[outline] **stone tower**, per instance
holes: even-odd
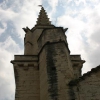
[[[15,76],[16,90],[15,96],[15,100],[74,100],[73,97],[72,89],[68,85],[70,81],[81,76],[81,72],[80,71],[84,62],[85,61],[81,60],[80,55],[70,55],[70,51],[68,47],[68,43],[67,42],[65,32],[67,31],[67,27],[66,29],[63,29],[63,27],[55,27],[55,26],[51,24],[47,15],[46,12],[42,6],[37,20],[37,21],[36,25],[31,29],[30,29],[27,27],[22,29],[25,31],[24,46],[24,55],[15,55],[13,61],[10,62],[13,63]]]

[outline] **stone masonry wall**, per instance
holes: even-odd
[[[38,55],[39,51],[38,49],[38,45],[37,41],[43,30],[44,29],[37,29],[33,31],[32,36],[32,41],[33,45],[32,54],[34,55]]]
[[[27,55],[31,55],[32,53],[32,49],[33,45],[32,40],[32,31],[31,33],[30,29],[27,29],[24,40],[24,46],[25,46],[24,50],[24,54]],[[30,51],[29,52],[29,50],[30,50]]]
[[[69,100],[70,98],[70,89],[68,85],[69,81],[73,79],[73,71],[70,58],[69,56],[69,52],[65,44],[65,42],[58,42],[56,43],[47,43],[43,49],[40,54],[39,61],[40,77],[40,100]],[[45,85],[45,89],[44,87]]]
[[[96,72],[98,73],[93,73],[89,76],[87,76],[78,83],[77,86],[74,86],[74,92],[76,96],[75,95],[75,100],[100,100],[100,71]]]
[[[54,57],[56,54],[55,50],[55,46],[53,44],[49,45],[47,43],[46,48],[46,56],[47,70],[48,83],[49,85],[48,91],[50,96],[52,100],[58,100],[58,79],[56,65],[55,66],[56,59],[55,61]]]
[[[44,30],[42,29],[35,29],[32,33],[32,31],[28,29],[25,35],[24,43],[25,47],[24,54],[27,55],[38,55],[38,47],[37,40],[42,32]]]
[[[38,39],[38,43],[39,51],[40,51],[44,44],[48,42],[54,42],[61,41],[65,41],[67,45],[66,37],[64,32],[62,28],[54,28],[52,29],[44,29],[42,33]]]
[[[50,100],[49,97],[48,88],[49,84],[48,83],[47,70],[46,56],[46,54],[45,49],[43,49],[39,56],[39,68],[40,82],[40,100]]]
[[[68,85],[69,81],[73,79],[73,74],[74,76],[72,67],[71,63],[71,60],[70,59],[68,50],[65,45],[64,42],[60,42],[58,43],[52,44],[52,42],[49,46],[48,44],[47,50],[49,50],[46,52],[50,53],[51,51],[51,54],[49,56],[51,55],[53,61],[52,61],[54,66],[50,65],[52,66],[48,66],[52,68],[53,67],[55,67],[55,69],[53,68],[55,70],[55,79],[57,79],[57,81],[55,81],[55,83],[57,87],[54,88],[56,89],[54,93],[57,91],[57,93],[58,97],[57,95],[58,100],[70,100],[71,96],[70,98],[70,89]],[[53,77],[54,79],[54,76],[52,76]]]
[[[16,85],[16,92],[15,97],[16,99],[14,100],[29,100],[27,99],[32,100],[39,100],[39,90],[40,92],[39,85],[39,72],[37,68],[38,67],[30,66],[16,65],[18,66],[14,66],[15,73]]]
[[[39,77],[38,60],[38,57],[35,55],[30,56],[28,55],[15,55],[15,60],[11,61],[13,63],[14,69],[15,79],[16,87],[15,100],[29,100],[27,99],[32,100],[40,100],[40,86],[39,88],[40,84]]]
[[[77,79],[80,77],[81,77],[82,72],[81,74],[81,68],[83,67],[83,63],[85,63],[85,61],[81,59],[81,56],[79,55],[70,55],[71,60],[73,69],[74,71],[74,78]]]

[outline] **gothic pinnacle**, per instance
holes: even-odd
[[[39,17],[37,19],[37,25],[51,25],[51,22],[50,22],[47,14],[42,5],[37,5],[41,7],[40,14],[39,12]]]

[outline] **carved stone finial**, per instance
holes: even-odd
[[[69,29],[67,28],[65,28],[64,31],[65,32]]]
[[[26,32],[27,32],[27,29],[25,28],[21,28]]]
[[[21,28],[26,32],[30,31],[31,30],[27,27],[25,28]]]
[[[47,14],[43,6],[41,5],[37,5],[41,7],[40,14],[39,12],[39,17],[37,19],[37,25],[51,25],[51,22],[50,22]]]

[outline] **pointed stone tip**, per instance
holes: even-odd
[[[27,32],[27,29],[25,28],[21,28],[26,32]]]
[[[26,32],[30,31],[31,30],[27,27],[25,28],[21,28]]]
[[[37,5],[42,8],[41,9],[41,10],[45,8],[41,5]]]
[[[51,25],[51,20],[50,22],[47,14],[43,6],[41,5],[37,5],[41,7],[41,9],[38,16],[37,21],[37,25]]]
[[[45,9],[44,8],[42,5],[37,5],[42,8],[41,9],[40,11]]]
[[[65,32],[69,29],[67,28],[65,28],[64,31]]]

